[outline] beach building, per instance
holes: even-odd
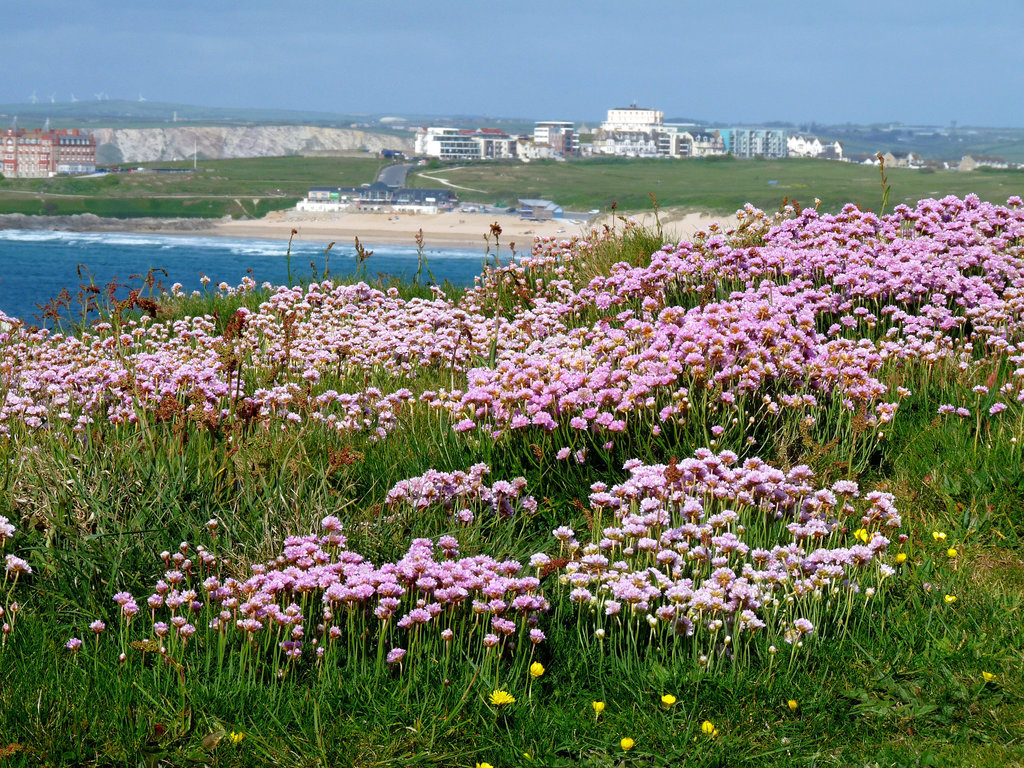
[[[540,221],[554,219],[559,219],[563,217],[563,211],[562,207],[551,201],[538,199],[518,199],[518,209],[522,219]]]
[[[91,134],[81,133],[78,129],[40,130],[28,131],[11,127],[2,134],[3,151],[1,171],[6,178],[44,178],[59,174],[84,174],[96,172],[96,142]]]
[[[338,212],[350,209],[377,211],[400,211],[424,213],[437,213],[443,210],[452,210],[459,202],[456,194],[451,189],[393,189],[380,181],[360,187],[313,187],[308,190],[307,197],[297,203],[296,209],[305,212]]]

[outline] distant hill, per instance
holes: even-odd
[[[8,122],[16,116],[21,124],[36,126],[49,119],[54,126],[92,124],[107,127],[136,127],[176,122],[211,124],[289,124],[350,126],[354,122],[372,120],[371,116],[363,115],[306,111],[228,108],[198,106],[159,102],[116,100],[81,100],[74,102],[45,102],[34,104],[12,104],[0,105],[0,118]]]

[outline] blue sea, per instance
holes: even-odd
[[[42,312],[39,307],[58,295],[65,287],[75,296],[81,284],[103,286],[116,278],[117,282],[137,288],[150,269],[167,271],[155,273],[167,291],[174,282],[182,283],[185,291],[202,290],[201,275],[210,277],[209,290],[222,281],[234,286],[249,274],[258,284],[268,281],[276,285],[288,283],[287,241],[179,235],[23,230],[0,230],[0,312],[39,325]],[[426,249],[427,264],[437,282],[449,281],[458,286],[470,285],[481,270],[486,253],[481,249]],[[385,274],[411,280],[417,273],[418,257],[415,247],[377,246],[366,264],[367,280]],[[301,241],[292,243],[290,260],[293,282],[313,278],[313,263],[319,276],[324,274],[326,242]],[[350,276],[356,272],[355,248],[338,243],[330,250],[328,266],[332,277]],[[420,280],[428,280],[425,269]]]

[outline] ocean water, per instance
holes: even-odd
[[[181,282],[185,291],[202,290],[201,275],[209,276],[211,289],[222,281],[235,286],[248,274],[258,283],[287,284],[286,241],[177,235],[19,230],[0,230],[0,312],[38,324],[43,312],[38,308],[67,288],[74,297],[82,284],[104,286],[116,278],[117,282],[137,288],[150,269],[166,270],[156,274],[167,291],[174,282]],[[436,280],[466,287],[480,273],[485,255],[482,247],[475,249],[425,249],[428,265]],[[409,280],[415,277],[419,259],[415,247],[377,246],[365,266],[368,280],[381,273]],[[324,273],[326,242],[301,241],[291,243],[291,262],[293,281],[312,278],[311,261],[320,275]],[[329,253],[330,275],[340,277],[354,274],[357,266],[354,247],[336,244]],[[421,280],[428,280],[424,269]]]

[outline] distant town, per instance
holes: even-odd
[[[397,142],[396,148],[379,150],[382,157],[405,160],[464,162],[494,160],[529,162],[542,160],[555,161],[604,157],[687,159],[730,155],[737,158],[811,158],[878,165],[878,154],[852,154],[845,151],[842,141],[821,138],[812,132],[761,126],[709,127],[687,122],[665,122],[664,111],[632,105],[607,110],[607,119],[595,126],[563,120],[536,121],[532,133],[514,133],[493,127],[459,127],[448,124],[421,126],[392,124],[392,129],[413,133],[411,153],[407,138]],[[19,128],[16,122],[2,133],[3,155],[0,171],[7,178],[43,178],[59,175],[83,175],[97,172],[97,140],[87,128],[31,129]],[[1018,168],[1022,167],[995,155],[965,154],[958,161],[929,158],[913,151],[889,151],[880,153],[887,167],[970,171],[979,168]]]

